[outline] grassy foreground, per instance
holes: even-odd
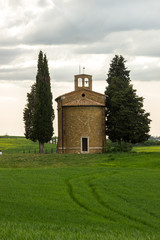
[[[0,158],[0,239],[9,240],[49,240],[53,239],[58,240],[124,240],[156,240],[160,239],[160,152],[135,152],[135,153],[80,155],[69,155],[47,154],[43,155],[35,154],[12,154],[4,153]]]

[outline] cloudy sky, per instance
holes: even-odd
[[[110,63],[115,54],[122,54],[127,61],[126,65],[130,71],[130,75],[134,88],[137,89],[137,94],[144,97],[144,107],[148,113],[150,111],[152,121],[150,134],[154,136],[160,136],[160,19],[159,15],[160,11],[160,0],[96,0],[0,0],[0,31],[1,35],[0,40],[0,135],[8,134],[11,135],[24,135],[23,112],[26,102],[26,95],[35,80],[37,69],[37,58],[40,50],[46,53],[49,61],[49,67],[52,83],[52,90],[54,99],[59,95],[74,90],[73,80],[75,74],[79,74],[79,65],[85,68],[85,73],[93,75],[93,90],[104,93],[106,85],[106,78]],[[57,136],[57,117],[54,122],[55,132]],[[54,108],[56,113],[56,104],[54,101]]]

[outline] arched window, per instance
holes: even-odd
[[[84,85],[85,87],[89,87],[89,80],[90,79],[86,78],[84,80]]]
[[[78,78],[78,87],[82,87],[82,78]]]

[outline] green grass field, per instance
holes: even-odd
[[[138,152],[160,152],[160,146],[152,146],[146,147],[148,146],[145,146],[141,147],[133,148]]]
[[[39,146],[38,142],[33,142],[30,140],[25,139],[27,138],[21,137],[0,137],[0,150],[5,153],[38,153],[39,151]],[[56,145],[54,144],[50,144],[48,143],[44,145],[45,147],[45,152],[49,153],[54,152],[56,152]]]
[[[148,146],[145,151],[139,148],[134,149],[133,153],[96,154],[90,155],[70,155],[46,154],[42,155],[36,154],[11,153],[8,149],[0,158],[0,239],[9,240],[71,240],[156,240],[160,240],[160,151],[156,151],[150,150]]]

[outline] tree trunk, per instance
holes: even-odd
[[[44,154],[44,143],[39,142],[39,152],[40,154]]]

